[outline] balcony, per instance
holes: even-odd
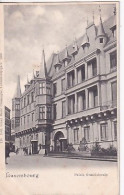
[[[100,106],[95,107],[91,108],[84,110],[83,110],[79,112],[73,113],[75,114],[70,114],[66,116],[66,120],[69,120],[73,118],[74,119],[79,118],[85,116],[91,115],[95,113],[99,113],[100,111]]]
[[[80,89],[86,88],[87,86],[97,82],[100,80],[100,76],[98,75],[95,76],[89,79],[85,80],[80,83],[76,84],[76,85],[70,88],[67,88],[66,92],[65,93],[65,94],[69,94]]]
[[[113,108],[116,108],[117,106],[117,100],[112,100],[114,101],[110,101],[104,102],[102,106],[100,106],[100,109],[101,111]]]

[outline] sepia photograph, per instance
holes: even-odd
[[[49,175],[49,171],[53,171],[57,178],[56,170],[60,169],[59,174],[64,168],[67,173],[72,168],[74,177],[80,179],[79,191],[74,187],[74,194],[97,194],[117,195],[119,191],[118,188],[119,183],[118,178],[119,171],[118,167],[119,155],[119,136],[118,111],[118,86],[119,50],[118,46],[119,42],[119,10],[117,1],[104,2],[96,2],[31,3],[10,3],[3,4],[4,20],[4,90],[4,137],[5,135],[4,145],[6,178],[15,178],[42,177],[40,171],[46,171]],[[81,179],[86,180],[86,187],[95,180],[106,188],[112,177],[113,185],[106,192],[100,187],[99,191],[95,185],[95,192],[91,193],[91,187],[84,190],[81,189]],[[69,192],[65,186],[66,192],[56,191],[51,187],[51,192],[46,189],[25,194],[56,194],[72,194],[72,188]],[[50,176],[49,180],[55,177]]]

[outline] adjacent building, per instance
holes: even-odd
[[[103,147],[106,148],[112,145],[117,148],[117,48],[116,25],[116,16],[115,13],[103,23],[100,15],[99,17],[99,26],[95,25],[94,21],[87,25],[85,33],[79,39],[74,40],[72,44],[68,46],[60,52],[51,56],[46,64],[44,50],[42,56],[42,62],[40,66],[40,70],[33,74],[32,79],[25,84],[25,90],[23,94],[21,94],[20,83],[20,78],[18,75],[17,88],[16,93],[12,101],[12,127],[15,131],[15,147],[20,151],[28,150],[28,154],[36,153],[41,149],[47,147],[48,150],[61,151],[65,151],[67,148],[67,144],[72,144],[75,149],[77,150],[82,139],[85,139],[89,148],[93,146],[96,141]]]
[[[8,150],[8,152],[10,148],[11,134],[11,123],[10,114],[11,110],[7,107],[5,105],[5,150]]]

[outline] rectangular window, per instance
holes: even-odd
[[[18,104],[15,105],[15,110],[20,110],[20,105]]]
[[[24,123],[25,125],[25,121],[26,117],[24,115]]]
[[[84,137],[87,142],[91,141],[90,140],[90,127],[84,127]]]
[[[85,80],[85,65],[83,65],[77,68],[77,77],[78,83],[80,83]]]
[[[54,104],[53,107],[54,119],[55,121],[57,118],[57,104]]]
[[[26,96],[24,99],[24,108],[26,105]]]
[[[34,121],[34,113],[32,113],[32,121]]]
[[[117,52],[115,51],[111,53],[110,54],[110,68],[112,69],[117,67]]]
[[[65,90],[65,79],[62,79],[61,82],[61,91],[64,92]]]
[[[77,101],[78,107],[78,112],[86,109],[86,104],[85,95],[85,91],[81,91],[83,92],[79,92],[77,95],[77,97],[78,103]]]
[[[100,38],[100,43],[103,43],[103,38]]]
[[[114,122],[114,139],[117,140],[117,122]]]
[[[47,119],[51,119],[51,107],[49,106],[47,106]]]
[[[40,83],[40,85],[39,90],[40,94],[45,94],[45,83],[44,82]]]
[[[62,117],[63,119],[66,115],[66,101],[62,101]]]
[[[57,83],[53,83],[53,96],[56,96],[57,92]]]
[[[50,95],[51,93],[50,83],[47,83],[46,86],[46,93]]]
[[[101,136],[101,140],[107,140],[107,135],[108,127],[106,122],[105,124],[101,124],[100,126]]]
[[[74,143],[78,143],[79,141],[79,129],[77,128],[78,129],[74,129]]]
[[[75,95],[72,95],[68,97],[68,114],[72,114],[75,113]]]
[[[41,119],[45,119],[45,106],[43,106],[39,108],[39,118]]]
[[[75,84],[75,75],[74,70],[72,71],[67,74],[68,88],[73,87]]]
[[[31,96],[27,95],[27,105],[29,105],[30,101],[30,97]]]
[[[27,123],[29,123],[29,119],[30,115],[27,115]]]
[[[31,92],[31,102],[34,102],[34,92]]]
[[[14,119],[16,120],[16,124],[19,124],[20,120],[18,118]]]
[[[117,104],[117,82],[113,82],[112,84],[111,82],[112,95],[112,107],[116,106]]]
[[[94,59],[90,60],[92,61],[89,61],[87,65],[89,66],[87,66],[88,68],[88,78],[91,78],[97,75],[97,61],[95,57]]]

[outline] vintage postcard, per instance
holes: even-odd
[[[0,113],[0,160],[0,195],[98,195],[119,195],[119,189],[119,118],[118,114],[119,110],[119,1],[104,2],[101,1],[97,2],[90,2],[22,3],[0,3],[0,71],[1,75],[0,82],[0,100],[1,104]]]

